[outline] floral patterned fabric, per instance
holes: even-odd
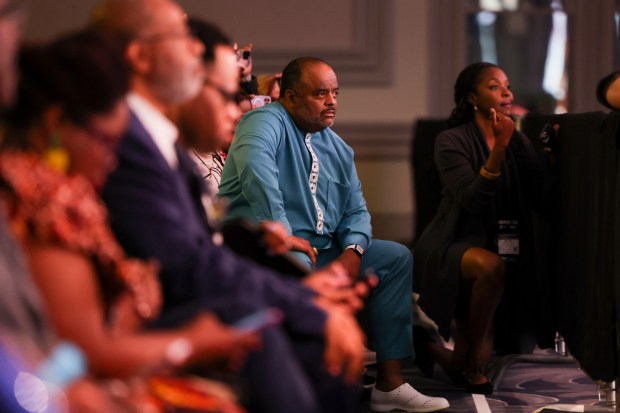
[[[127,259],[108,225],[106,210],[91,184],[82,176],[68,176],[52,169],[35,154],[8,150],[0,153],[0,198],[6,203],[13,234],[23,245],[34,244],[46,244],[58,246],[92,258],[103,286],[107,289],[104,295],[108,297],[125,288],[134,289],[144,276],[152,276],[152,267],[140,261]]]
[[[117,294],[127,290],[133,293],[136,312],[143,318],[155,317],[159,310],[148,305],[148,315],[141,311],[140,305],[146,303],[140,291],[144,281],[156,277],[157,268],[155,264],[127,258],[115,238],[108,224],[106,209],[90,183],[83,177],[65,175],[54,170],[36,155],[17,151],[0,151],[0,202],[5,201],[9,214],[10,225],[16,238],[24,245],[33,244],[54,245],[92,258],[103,286],[109,289],[103,293],[109,307]],[[237,404],[236,397],[226,385],[190,377],[162,376],[149,378],[141,385],[147,387],[128,395],[126,399],[145,409],[159,413],[170,412],[223,413],[245,413],[244,409]]]

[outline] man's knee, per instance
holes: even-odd
[[[404,266],[413,266],[413,256],[410,250],[402,244],[391,241],[379,240],[374,240],[371,249],[374,249],[373,253],[375,253],[381,258],[391,262],[398,263]]]
[[[369,255],[369,260],[365,263],[364,268],[372,268],[379,277],[383,289],[389,285],[407,292],[408,296],[411,293],[413,281],[413,256],[410,250],[401,244],[392,241],[374,240],[371,247],[372,251]]]

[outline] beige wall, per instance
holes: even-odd
[[[428,114],[427,90],[428,66],[428,0],[315,0],[311,1],[267,0],[256,2],[245,0],[179,0],[180,4],[192,15],[197,15],[216,22],[240,44],[253,42],[256,72],[275,72],[292,58],[301,55],[314,55],[325,58],[335,67],[341,83],[338,118],[335,128],[356,151],[358,167],[369,209],[372,213],[375,236],[408,242],[412,237],[413,208],[409,159],[410,130],[415,118]],[[89,11],[99,2],[93,0],[30,0],[30,16],[25,33],[27,38],[45,39],[63,31],[78,27],[86,22]]]
[[[98,2],[97,0],[33,0],[28,2],[29,8],[29,12],[24,34],[25,38],[32,40],[45,40],[64,31],[73,29],[85,24],[90,11],[93,9]]]
[[[412,175],[409,161],[411,130],[415,118],[428,115],[427,93],[427,73],[429,69],[426,57],[428,53],[427,28],[428,23],[426,1],[414,0],[396,0],[394,14],[394,32],[393,75],[391,84],[383,88],[353,88],[346,90],[339,102],[340,121],[359,122],[372,122],[378,124],[391,124],[396,132],[387,136],[381,136],[381,127],[374,139],[375,142],[385,142],[396,149],[395,153],[376,151],[385,155],[372,159],[362,159],[357,161],[358,170],[363,186],[369,209],[373,217],[373,229],[376,237],[408,242],[413,239],[413,221],[414,205],[412,191]]]

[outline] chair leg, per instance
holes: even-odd
[[[614,409],[614,410],[618,407],[616,399],[616,381],[607,382],[601,381],[596,381],[599,401],[604,401],[607,408]]]
[[[556,332],[555,335],[555,352],[559,355],[566,356],[570,355],[565,344],[565,342],[563,338],[559,333],[560,332]]]
[[[606,395],[606,403],[608,407],[615,409],[618,407],[617,404],[616,394],[617,388],[617,380],[608,383]]]

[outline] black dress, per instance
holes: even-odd
[[[436,138],[434,154],[436,164],[443,188],[443,197],[435,217],[422,234],[415,247],[414,278],[421,294],[419,303],[423,310],[438,324],[440,332],[447,339],[450,335],[450,324],[455,315],[459,283],[460,265],[463,254],[471,247],[480,247],[500,254],[507,264],[508,277],[503,301],[523,301],[520,314],[535,312],[536,298],[528,301],[522,294],[531,294],[531,283],[535,282],[534,253],[532,230],[532,206],[543,204],[543,197],[546,192],[547,181],[540,157],[527,137],[515,130],[506,152],[506,159],[502,166],[499,180],[490,180],[479,175],[480,168],[485,164],[490,152],[483,134],[475,121],[471,121],[443,132]],[[502,312],[503,303],[497,311]]]

